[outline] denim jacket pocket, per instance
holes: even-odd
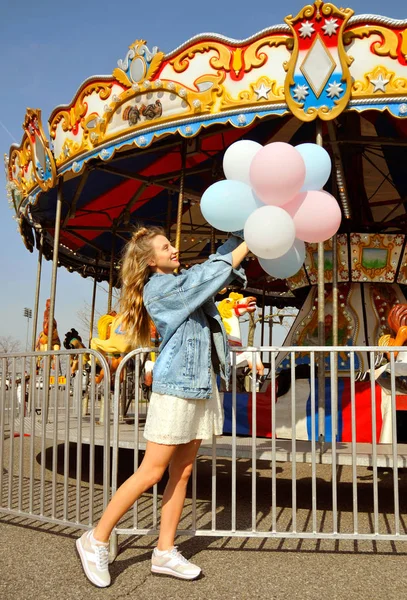
[[[195,338],[186,339],[185,346],[184,358],[182,372],[183,377],[190,379],[195,378],[197,371],[197,364],[199,359],[200,351],[200,347],[201,343],[199,339]]]

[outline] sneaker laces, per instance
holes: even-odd
[[[177,550],[178,546],[174,546],[172,550],[171,549],[170,554],[179,559],[182,563],[186,564],[190,564],[188,560]]]
[[[108,549],[106,546],[97,544],[93,546],[95,552],[96,560],[96,566],[98,570],[103,571],[107,569],[108,567]]]

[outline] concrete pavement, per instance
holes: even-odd
[[[74,540],[81,533],[46,524],[35,525],[19,518],[3,517],[0,522],[1,549],[0,562],[0,597],[4,600],[25,600],[32,597],[41,600],[84,600],[132,598],[142,600],[188,599],[193,600],[244,600],[254,598],[261,600],[300,600],[329,598],[335,600],[401,600],[407,598],[406,544],[381,543],[378,548],[370,542],[359,542],[357,554],[353,542],[313,541],[249,540],[204,538],[180,539],[179,545],[184,554],[202,567],[203,575],[201,579],[191,582],[153,575],[149,571],[149,560],[155,539],[150,536],[121,538],[121,550],[115,562],[111,565],[112,587],[102,590],[93,587],[85,578],[74,550]]]
[[[194,583],[150,574],[150,556],[156,540],[155,536],[119,537],[120,553],[110,568],[113,582],[110,588],[101,590],[93,587],[83,575],[73,542],[84,531],[2,514],[0,518],[0,600],[25,600],[33,597],[39,600],[79,600],[136,598],[142,600],[204,600],[287,600],[328,599],[339,600],[403,600],[407,597],[407,543],[299,540],[217,537],[180,538],[177,542],[185,555],[201,566],[204,575]],[[272,525],[270,464],[259,460],[256,473],[257,503],[257,528],[268,532]],[[251,529],[251,460],[240,460],[237,465],[237,524],[239,529]],[[277,523],[280,530],[289,530],[292,517],[291,500],[291,463],[279,463],[277,470]],[[211,459],[200,458],[198,465],[197,490],[197,523],[200,528],[210,528]],[[230,459],[217,459],[217,528],[230,528]],[[311,488],[310,465],[297,463],[297,529],[310,531]],[[318,529],[328,531],[332,524],[331,466],[323,465],[317,469]],[[352,472],[350,467],[339,467],[337,471],[338,483],[339,526],[341,532],[352,532]],[[360,531],[370,531],[372,523],[372,472],[365,468],[358,468],[358,514]],[[380,472],[379,493],[380,531],[390,531],[393,526],[393,478],[390,472]],[[50,514],[52,503],[52,444],[48,443],[45,452],[44,513]],[[146,493],[140,503],[139,527],[152,527],[152,493]],[[407,473],[399,472],[401,531],[406,530],[407,498]],[[89,452],[83,447],[82,461],[83,509],[81,513],[82,523],[87,521],[86,507]],[[97,451],[95,458],[95,516],[100,515],[102,461]],[[69,498],[75,501],[76,444],[70,446]],[[120,482],[132,472],[133,453],[127,450],[120,453]],[[3,502],[7,502],[8,462],[11,439],[5,439],[3,459]],[[63,447],[58,447],[56,498],[59,503],[63,486]],[[34,472],[37,487],[41,475],[41,441],[36,439]],[[191,491],[189,487],[181,526],[186,529],[191,523]],[[19,437],[14,445],[14,465],[19,462]],[[24,472],[27,482],[29,451],[23,455]],[[27,507],[28,487],[23,487],[23,504]],[[165,484],[163,480],[158,489],[159,498]],[[38,491],[36,486],[34,500],[38,502]],[[75,519],[75,509],[69,518]],[[15,482],[13,498],[18,487]]]

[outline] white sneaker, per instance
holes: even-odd
[[[84,572],[88,579],[97,587],[106,587],[110,585],[111,580],[108,568],[108,544],[98,543],[97,544],[93,543],[90,537],[94,530],[88,530],[81,537],[76,540],[76,546],[82,565]]]
[[[158,553],[157,548],[154,549],[152,556],[152,564],[151,571],[154,573],[170,575],[178,578],[191,580],[198,578],[201,572],[201,568],[188,561],[177,549],[177,547],[172,548],[164,553]]]

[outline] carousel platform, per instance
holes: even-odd
[[[40,416],[35,415],[34,432],[32,426],[32,417],[25,417],[23,425],[18,418],[14,422],[14,431],[16,435],[23,431],[25,435],[41,438],[44,431],[46,439],[56,439],[57,443],[64,443],[66,436],[66,425],[64,417],[59,419],[56,430],[53,422],[46,424],[45,431]],[[276,461],[281,462],[313,463],[312,441],[296,440],[294,449],[292,439],[276,439]],[[104,437],[104,425],[95,422],[92,433],[89,417],[83,417],[80,428],[76,417],[70,417],[68,430],[69,442],[76,443],[80,440],[82,444],[90,445],[92,436],[96,446],[103,446],[105,442]],[[257,438],[236,436],[236,456],[241,459],[252,458],[255,451],[257,460],[272,462],[272,442],[270,438]],[[334,449],[332,444],[325,443],[323,449],[316,443],[315,464],[332,464],[333,457],[337,465],[353,465],[353,449],[351,443],[337,442]],[[135,448],[135,431],[134,422],[119,423],[119,447],[131,450]],[[355,443],[356,466],[373,466],[373,445],[368,443]],[[376,444],[377,467],[393,468],[393,449],[391,444]],[[231,458],[233,450],[233,436],[218,436],[216,440],[216,457],[221,458]],[[407,444],[397,444],[397,468],[407,468]],[[213,452],[212,440],[204,440],[199,450],[199,456],[212,456]],[[146,446],[146,441],[143,435],[144,422],[139,423],[139,449],[144,450]],[[112,447],[112,428],[110,443]]]

